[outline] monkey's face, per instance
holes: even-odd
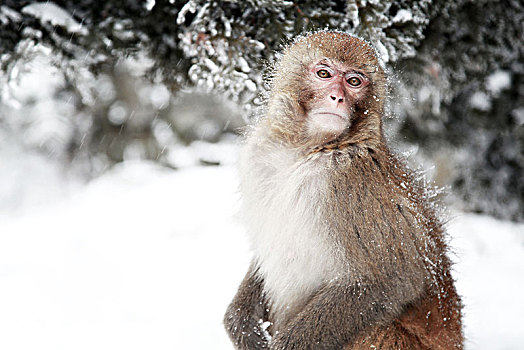
[[[293,145],[302,145],[308,147],[313,147],[332,142],[369,143],[378,142],[382,137],[382,119],[386,88],[386,79],[374,50],[367,42],[345,33],[325,31],[320,31],[300,38],[285,50],[276,69],[272,82],[272,95],[269,101],[268,115],[274,134],[281,139]]]
[[[337,137],[350,127],[354,120],[356,108],[366,95],[367,89],[370,83],[370,79],[365,72],[332,59],[323,58],[317,62],[313,62],[309,65],[306,79],[300,99],[305,112],[307,133],[313,137],[319,136],[326,140]]]

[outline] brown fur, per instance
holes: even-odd
[[[375,327],[371,332],[362,335],[350,345],[344,350],[397,349],[407,350],[460,349],[463,340],[460,325],[460,313],[453,315],[454,311],[449,309],[445,310],[446,305],[452,305],[452,309],[458,309],[461,305],[455,305],[459,300],[452,286],[448,286],[449,294],[444,301],[440,301],[438,296],[428,297],[415,304],[408,306],[402,316],[388,325]],[[443,321],[443,313],[452,317],[450,320]]]
[[[266,117],[255,129],[257,152],[267,152],[280,147],[292,148],[299,155],[297,161],[313,162],[321,160],[327,174],[326,196],[318,203],[318,216],[325,219],[323,231],[328,232],[332,248],[344,263],[339,278],[328,282],[307,298],[307,302],[286,316],[284,324],[270,330],[273,337],[271,342],[260,328],[261,321],[271,320],[271,302],[265,295],[263,277],[253,264],[226,314],[224,322],[233,342],[238,349],[367,349],[462,349],[461,303],[453,284],[442,224],[426,195],[424,186],[386,146],[382,130],[382,119],[386,87],[384,74],[371,47],[361,40],[342,33],[319,32],[300,39],[285,51],[274,79]],[[305,131],[304,121],[307,117],[307,101],[314,95],[304,83],[304,66],[323,57],[329,57],[366,72],[371,81],[365,92],[366,98],[355,103],[351,126],[336,138],[320,144],[312,142]]]
[[[249,270],[241,284],[233,302],[228,307],[224,321],[227,330],[236,348],[243,349],[263,349],[268,347],[268,342],[264,336],[258,320],[266,320],[268,316],[267,302],[263,295],[262,281],[257,275],[257,269],[253,265]],[[250,336],[243,336],[248,333]]]

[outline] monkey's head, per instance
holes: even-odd
[[[321,31],[299,38],[284,51],[273,78],[272,93],[269,104],[268,116],[277,135],[295,144],[317,147],[325,144],[341,142],[348,143],[377,143],[382,139],[382,119],[386,87],[385,76],[377,58],[375,50],[366,42],[343,32]]]

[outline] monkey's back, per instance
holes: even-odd
[[[419,300],[405,307],[397,319],[388,324],[377,326],[368,333],[363,335],[346,350],[381,349],[417,349],[421,350],[440,349],[462,349],[463,339],[461,320],[461,300],[457,293],[450,272],[451,263],[447,255],[448,248],[445,242],[445,233],[435,208],[424,187],[423,183],[416,179],[414,174],[396,157],[384,145],[357,158],[361,162],[369,164],[365,168],[372,173],[374,181],[379,177],[386,180],[381,186],[386,186],[399,196],[396,201],[383,193],[381,201],[388,200],[395,205],[390,206],[391,214],[400,218],[397,222],[393,221],[389,223],[393,230],[409,230],[401,222],[416,226],[416,231],[405,237],[386,237],[386,244],[393,246],[399,243],[394,240],[412,237],[416,247],[416,258],[424,263],[430,282]],[[382,208],[382,215],[379,220],[388,220],[388,209]],[[362,170],[364,178],[369,178],[370,174]],[[371,158],[372,165],[366,160],[366,156]],[[369,194],[374,193],[368,189]],[[404,202],[400,203],[403,196]]]
[[[451,263],[448,257],[443,227],[432,202],[423,184],[384,144],[377,147],[364,149],[357,147],[321,151],[327,157],[331,152],[332,165],[339,170],[332,172],[330,202],[324,209],[338,216],[330,222],[343,223],[343,227],[332,227],[332,231],[345,231],[336,233],[352,260],[349,265],[353,275],[358,279],[360,275],[377,275],[377,279],[388,278],[410,281],[412,293],[420,296],[417,300],[399,310],[399,316],[392,321],[385,320],[362,334],[358,339],[346,348],[347,350],[372,349],[461,349],[463,341],[461,322],[461,300],[457,293],[450,273]],[[396,272],[384,274],[385,269]],[[423,291],[418,290],[423,285]]]
[[[460,308],[460,299],[452,283],[446,285],[444,295],[428,295],[417,303],[409,306],[399,319],[387,325],[377,326],[368,333],[361,336],[352,344],[347,346],[344,350],[367,350],[372,349],[391,350],[395,349],[408,350],[432,350],[437,349],[441,350],[462,349],[463,337],[459,314],[449,319],[443,315],[448,314],[456,314]],[[456,305],[451,309],[449,305]]]

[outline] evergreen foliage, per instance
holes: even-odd
[[[243,106],[257,105],[259,93],[264,90],[263,72],[283,43],[304,31],[328,28],[350,32],[374,42],[385,65],[397,73],[391,82],[393,94],[401,102],[393,104],[396,118],[392,122],[407,141],[421,145],[425,154],[436,160],[446,157],[450,170],[444,182],[452,184],[468,209],[490,213],[505,218],[524,221],[524,46],[523,42],[524,4],[518,0],[434,0],[351,0],[297,1],[251,0],[243,1],[205,0],[58,0],[51,2],[4,0],[0,8],[0,60],[1,76],[0,129],[14,131],[34,127],[30,115],[25,123],[13,120],[12,100],[18,99],[9,90],[9,82],[14,80],[36,56],[43,56],[57,67],[64,77],[54,98],[72,97],[75,108],[62,123],[68,131],[54,136],[64,146],[56,152],[91,162],[101,157],[112,162],[120,161],[127,146],[134,144],[144,157],[162,161],[160,154],[165,145],[157,130],[169,129],[175,139],[179,132],[167,113],[173,104],[172,100],[157,105],[152,99],[144,106],[127,106],[125,118],[118,118],[118,105],[127,93],[116,90],[115,80],[130,74],[147,76],[150,89],[161,91],[164,86],[174,93],[191,86],[225,96]],[[132,57],[133,68],[122,69],[122,57]],[[105,83],[113,86],[113,96],[99,89]],[[130,118],[130,108],[143,114],[143,118]],[[18,101],[27,106],[31,101]]]

